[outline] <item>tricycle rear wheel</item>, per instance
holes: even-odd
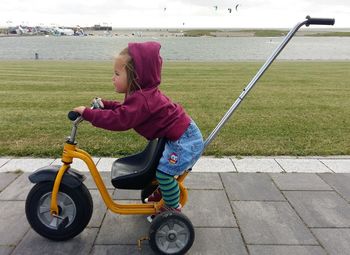
[[[149,236],[149,241],[151,249],[157,254],[169,254],[176,255],[185,254],[191,247],[194,241],[195,235],[194,228],[190,220],[183,214],[178,212],[172,211],[166,211],[156,216],[152,222],[150,227]]]

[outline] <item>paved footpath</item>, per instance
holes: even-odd
[[[249,157],[238,159],[233,157],[217,158],[202,157],[185,182],[189,190],[189,200],[183,211],[191,220],[195,228],[196,239],[188,254],[249,254],[254,255],[293,254],[350,254],[350,156],[342,157],[318,157],[306,158],[284,157]],[[149,224],[144,216],[128,216],[113,214],[107,210],[89,174],[85,184],[91,192],[94,203],[94,212],[88,227],[79,235],[70,241],[62,242],[53,242],[41,237],[30,228],[26,220],[24,209],[26,196],[33,185],[28,180],[28,175],[37,168],[51,164],[60,164],[58,159],[0,158],[0,255],[14,254],[19,255],[32,254],[94,254],[153,254],[146,241],[142,242],[141,251],[137,246],[137,240],[147,235]],[[111,186],[109,168],[114,159],[104,158],[94,158],[110,193],[117,199],[126,202],[139,200],[140,191],[116,190]],[[73,167],[86,172],[82,162],[76,161]]]

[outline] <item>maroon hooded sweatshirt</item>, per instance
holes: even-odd
[[[147,139],[152,140],[156,138],[165,137],[170,140],[178,140],[185,131],[191,122],[190,118],[179,104],[174,103],[158,89],[161,79],[162,58],[160,56],[160,44],[156,42],[147,42],[143,43],[128,43],[128,51],[134,62],[137,75],[137,81],[141,88],[130,95],[127,95],[123,103],[112,101],[103,100],[105,109],[85,109],[82,115],[84,119],[92,123],[92,125],[109,130],[118,131],[124,131],[132,128],[138,133]]]

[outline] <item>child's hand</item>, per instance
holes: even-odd
[[[77,112],[81,115],[82,115],[86,107],[84,106],[81,106],[74,108],[73,111]]]

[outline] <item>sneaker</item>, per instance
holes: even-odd
[[[182,207],[180,203],[179,206],[176,208],[164,206],[160,208],[158,212],[156,214],[148,216],[147,219],[150,223],[153,221],[153,220],[157,215],[162,213],[166,211],[173,211],[181,213],[181,212]]]
[[[159,202],[162,198],[162,196],[159,188],[157,188],[149,197],[144,200],[146,202],[144,203],[153,202]]]

